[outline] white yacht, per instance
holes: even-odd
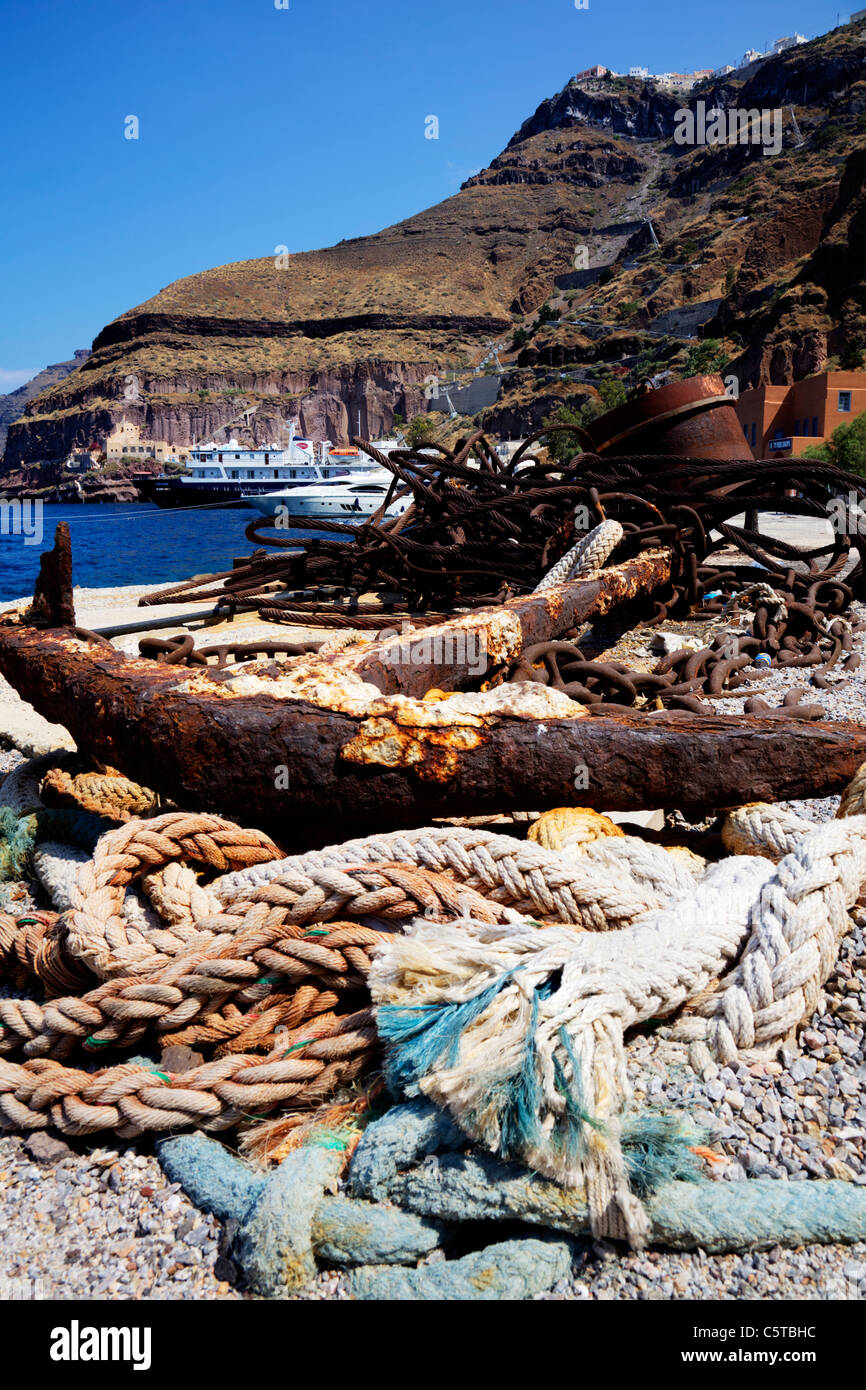
[[[266,495],[246,495],[244,501],[266,516],[276,516],[279,525],[325,518],[350,523],[372,515],[380,508],[385,500],[394,477],[388,472],[380,469],[366,474],[355,474],[328,482],[280,490]],[[386,514],[391,517],[401,515],[411,503],[411,498],[407,495],[391,502]]]

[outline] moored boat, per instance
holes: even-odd
[[[353,474],[345,479],[279,490],[265,495],[247,494],[242,500],[266,516],[274,516],[284,520],[323,518],[349,522],[373,515],[385,502],[393,477],[382,470],[373,472],[368,476]],[[403,496],[391,502],[385,515],[400,516],[411,503],[411,497]]]
[[[189,469],[181,473],[165,473],[139,481],[140,494],[161,508],[226,507],[248,507],[253,499],[278,490],[287,491],[314,485],[322,487],[334,482],[344,482],[354,473],[367,475],[381,471],[380,466],[364,458],[357,448],[334,447],[329,440],[318,446],[312,439],[297,437],[291,424],[287,447],[265,444],[248,448],[233,438],[224,443],[210,442],[191,448]]]

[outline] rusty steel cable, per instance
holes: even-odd
[[[866,496],[863,480],[818,462],[787,460],[782,464],[713,461],[655,456],[602,457],[584,452],[564,464],[539,460],[528,449],[544,432],[528,440],[508,466],[502,464],[480,432],[447,451],[397,450],[387,458],[360,440],[352,441],[392,475],[392,490],[412,495],[411,507],[397,518],[379,514],[350,527],[338,522],[320,523],[325,535],[307,539],[287,536],[277,520],[252,520],[246,537],[259,547],[248,563],[231,572],[202,578],[146,596],[144,603],[162,602],[180,595],[214,598],[230,606],[278,609],[291,592],[330,584],[354,596],[392,590],[413,610],[448,613],[470,600],[492,602],[530,590],[573,542],[575,508],[585,508],[591,525],[609,515],[627,530],[616,556],[617,562],[654,544],[674,544],[685,572],[690,551],[702,562],[711,552],[713,530],[771,571],[832,553],[831,566],[844,561],[851,542],[841,535],[825,547],[805,551],[731,524],[738,513],[757,509],[826,517],[831,494]],[[864,589],[862,553],[848,582],[856,594]],[[334,603],[325,597],[310,610],[312,616],[325,616]],[[260,547],[293,552],[267,556]]]
[[[674,558],[670,584],[653,595],[650,626],[699,613],[739,618],[741,594],[762,574],[787,606],[783,623],[771,622],[767,605],[757,602],[751,636],[734,652],[711,649],[697,666],[684,658],[684,679],[668,679],[665,669],[641,673],[587,660],[579,650],[564,656],[549,643],[543,654],[524,655],[498,678],[542,680],[599,712],[613,703],[707,711],[700,697],[733,694],[770,667],[808,667],[818,688],[827,688],[826,674],[851,647],[843,629],[831,627],[854,598],[866,595],[866,541],[840,533],[821,546],[799,548],[737,522],[738,514],[768,511],[826,519],[831,495],[866,498],[866,482],[855,476],[816,461],[735,462],[648,455],[606,457],[582,452],[566,463],[541,458],[530,449],[553,431],[538,431],[505,466],[479,431],[448,449],[400,449],[386,457],[360,439],[352,442],[393,476],[388,495],[412,495],[411,507],[398,517],[387,517],[385,508],[353,527],[334,522],[321,527],[335,538],[289,539],[275,521],[252,520],[245,534],[259,548],[244,567],[147,596],[146,603],[172,598],[198,584],[197,597],[215,598],[231,609],[254,608],[268,621],[376,631],[401,615],[419,627],[441,621],[458,610],[493,604],[529,591],[580,536],[575,515],[583,509],[585,530],[606,518],[618,521],[625,532],[612,560],[616,564],[651,548],[671,547]],[[712,565],[711,556],[728,547],[744,553],[754,564]],[[163,659],[201,661],[201,657],[163,645]],[[855,546],[859,554],[844,581],[840,578]],[[261,546],[297,552],[268,557]],[[378,602],[361,601],[363,595],[381,596]]]

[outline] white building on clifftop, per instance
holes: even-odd
[[[775,55],[806,42],[806,37],[796,32],[794,36],[784,37],[778,39],[774,42],[769,51],[770,55]]]

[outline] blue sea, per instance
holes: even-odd
[[[41,552],[52,547],[57,522],[68,521],[72,540],[73,584],[84,587],[111,587],[136,584],[162,585],[199,575],[231,569],[235,557],[250,554],[256,547],[245,538],[244,529],[252,519],[266,520],[252,509],[212,508],[164,511],[151,504],[45,504],[42,511],[42,539],[35,544],[24,535],[11,534],[10,513],[0,514],[0,603],[32,594]],[[28,528],[32,536],[37,515],[31,511]],[[300,539],[316,532],[301,531],[290,534]]]

